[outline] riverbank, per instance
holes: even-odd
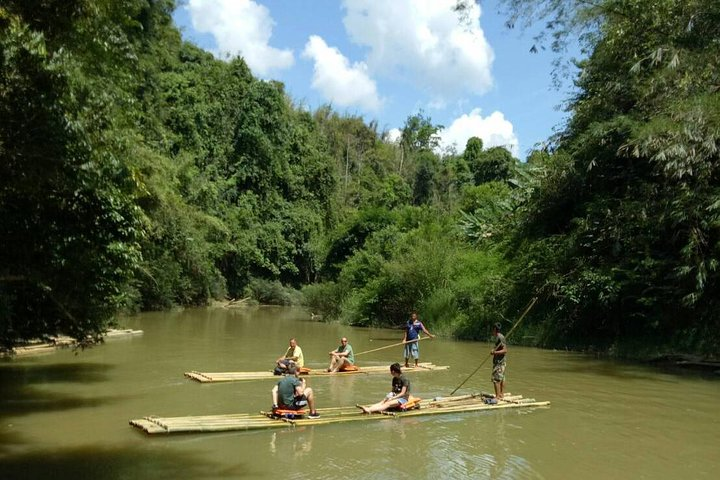
[[[68,336],[60,335],[43,340],[35,340],[8,350],[0,350],[0,358],[24,357],[52,353],[58,350],[65,349],[74,349],[82,347],[76,339]],[[101,342],[110,339],[134,336],[143,334],[143,330],[123,329],[109,329],[101,338]]]

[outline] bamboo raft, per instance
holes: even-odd
[[[495,404],[486,404],[486,400],[494,396],[486,394],[473,394],[420,401],[419,408],[402,412],[384,412],[380,414],[363,414],[355,407],[334,407],[319,410],[321,416],[317,418],[294,418],[274,417],[268,411],[257,414],[239,414],[173,417],[166,418],[154,416],[131,420],[130,425],[139,429],[150,435],[178,433],[200,433],[234,431],[310,426],[359,421],[377,420],[443,414],[502,410],[512,408],[524,408],[547,407],[551,402],[524,398],[520,395],[507,395]]]
[[[244,372],[205,372],[191,371],[184,374],[187,377],[202,383],[211,383],[252,380],[273,379],[279,379],[281,376],[274,375],[272,371]],[[322,370],[312,370],[308,373],[300,376],[304,377],[343,376],[347,375],[366,374],[385,374],[389,373],[389,368],[386,364],[382,366],[371,366],[361,367],[357,370],[353,371],[333,372],[333,373]],[[449,369],[449,366],[437,366],[428,362],[420,362],[417,368],[403,368],[403,373],[436,371]]]

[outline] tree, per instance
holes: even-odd
[[[720,111],[718,60],[714,46],[720,38],[720,4],[709,0],[646,0],[585,2],[569,0],[532,1],[514,0],[509,3],[517,17],[540,10],[557,41],[579,34],[589,58],[579,63],[578,92],[570,104],[572,116],[565,130],[557,137],[554,150],[572,161],[564,176],[549,177],[553,184],[537,190],[528,206],[528,225],[535,225],[532,246],[518,260],[519,265],[533,265],[533,269],[518,270],[537,287],[544,284],[561,316],[554,317],[548,330],[580,344],[591,338],[605,347],[644,336],[656,337],[658,344],[674,344],[690,349],[717,350],[718,241],[720,232],[717,212]],[[572,208],[556,209],[573,197]]]
[[[415,178],[413,184],[413,204],[418,205],[427,204],[433,199],[433,195],[435,191],[435,179],[437,168],[437,159],[435,155],[429,151],[419,152],[416,158],[416,169]]]
[[[473,152],[472,162],[469,167],[474,176],[475,184],[478,185],[486,182],[495,181],[504,181],[509,179],[516,163],[516,161],[510,152],[505,147],[493,147],[489,149],[478,153]]]
[[[131,154],[136,137],[127,128],[132,124],[124,109],[128,103],[122,71],[115,71],[115,81],[108,86],[98,77],[132,52],[133,16],[140,10],[140,2],[123,2],[122,9],[112,2],[98,2],[93,9],[85,2],[45,2],[29,5],[24,2],[7,2],[0,9],[0,138],[0,216],[3,226],[0,230],[0,337],[1,346],[9,347],[18,342],[39,336],[66,333],[85,342],[87,334],[96,338],[127,299],[128,282],[139,259],[139,240],[143,230],[140,213],[133,200],[139,186],[132,166],[122,160]],[[108,34],[113,33],[112,42],[108,43]]]
[[[444,128],[442,125],[434,125],[430,117],[425,117],[421,112],[407,118],[402,130],[400,142],[404,149],[409,152],[425,150],[430,151],[435,150],[439,145],[440,138],[438,132]]]
[[[468,139],[463,156],[465,160],[468,165],[475,165],[479,161],[483,151],[483,141],[479,137],[473,136]]]

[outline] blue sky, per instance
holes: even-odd
[[[241,55],[258,78],[280,80],[294,101],[311,109],[330,102],[337,111],[361,115],[368,121],[376,119],[381,129],[395,135],[408,116],[421,111],[435,123],[446,126],[441,133],[443,147],[454,146],[461,153],[469,136],[481,137],[486,147],[504,145],[522,160],[534,145],[545,142],[567,115],[557,109],[568,96],[568,85],[559,91],[552,88],[551,77],[553,54],[548,52],[531,53],[532,33],[505,29],[505,17],[498,13],[497,0],[474,3],[463,20],[451,9],[455,0],[183,0],[173,16],[186,39],[222,58]]]

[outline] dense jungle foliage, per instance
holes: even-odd
[[[396,143],[374,123],[324,106],[312,112],[293,103],[280,83],[255,79],[241,58],[222,61],[184,41],[172,21],[174,0],[1,0],[0,17],[0,342],[5,348],[33,337],[63,333],[83,339],[100,335],[117,313],[205,304],[213,299],[249,297],[266,303],[304,304],[324,318],[359,325],[398,326],[415,308],[431,331],[461,338],[486,338],[491,322],[513,323],[533,297],[539,299],[512,340],[536,346],[593,349],[630,357],[672,351],[718,354],[720,322],[718,313],[720,89],[720,2],[707,0],[506,0],[511,26],[539,18],[548,27],[537,45],[559,50],[579,37],[587,58],[578,63],[575,97],[568,102],[570,120],[544,151],[533,151],[521,162],[502,147],[486,148],[478,137],[470,138],[462,154],[438,151],[438,133],[442,128],[423,113],[409,115]]]

